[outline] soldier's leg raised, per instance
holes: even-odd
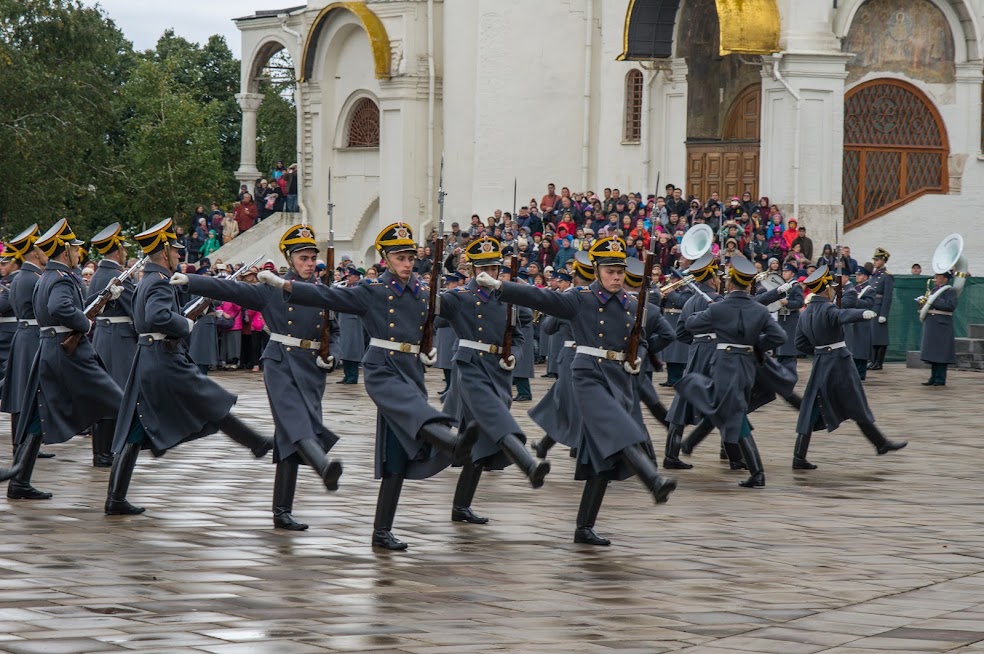
[[[307,524],[296,521],[292,515],[294,498],[300,458],[296,453],[277,463],[274,483],[273,504],[273,518],[274,528],[300,531],[308,528]]]
[[[24,499],[43,500],[52,498],[52,493],[39,491],[31,485],[31,479],[43,438],[39,414],[35,411],[30,420],[24,437],[17,449],[14,466],[15,474],[10,479],[6,496],[10,499]]]
[[[442,423],[432,422],[423,425],[418,432],[417,437],[449,455],[454,465],[463,465],[470,460],[471,451],[479,435],[479,426],[475,423],[470,423],[460,435],[454,434],[448,426]]]
[[[653,497],[657,504],[666,502],[670,493],[676,489],[677,483],[674,479],[661,476],[654,462],[647,455],[640,445],[633,445],[623,449],[621,453],[627,466],[636,474]]]
[[[713,429],[713,423],[708,419],[704,417],[698,424],[683,440],[681,444],[681,451],[688,456],[692,454],[693,450],[708,436]],[[681,424],[681,431],[683,427]]]
[[[548,452],[556,443],[554,439],[548,435],[546,435],[537,442],[532,443],[532,447],[538,458],[545,459]]]
[[[92,443],[93,461],[93,467],[112,467],[113,461],[112,446],[116,423],[116,420],[103,420],[98,422],[93,426],[91,439]]]
[[[859,422],[858,425],[864,435],[876,449],[878,454],[881,455],[906,447],[907,443],[906,441],[895,442],[888,439],[874,423],[863,423]]]
[[[475,524],[484,524],[488,523],[488,518],[475,514],[470,507],[482,474],[482,466],[472,463],[466,463],[461,469],[454,496],[451,518],[453,522],[465,522]]]
[[[218,421],[217,427],[234,441],[250,449],[256,458],[262,458],[273,449],[273,440],[260,434],[248,425],[230,413]]]
[[[388,475],[381,480],[374,522],[374,530],[372,538],[372,546],[392,550],[407,550],[407,544],[395,537],[392,533],[392,527],[404,479],[403,475]]]
[[[330,459],[328,453],[316,438],[304,438],[293,445],[303,461],[317,471],[328,491],[336,491],[338,487],[338,481],[343,470],[341,462]]]
[[[608,485],[608,480],[600,477],[594,477],[586,480],[578,512],[576,529],[573,542],[601,546],[609,546],[611,541],[598,535],[594,530],[595,523]]]
[[[539,488],[543,485],[545,476],[550,472],[550,462],[540,459],[536,459],[515,434],[507,434],[500,443],[502,450],[506,455],[528,478],[533,488]]]

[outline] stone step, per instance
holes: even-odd
[[[957,363],[957,367],[961,369],[984,369],[984,355],[963,353],[959,353],[956,355]]]
[[[907,351],[906,358],[906,367],[914,369],[927,369],[931,366],[920,360],[920,351]]]
[[[958,353],[984,354],[984,340],[976,338],[955,338],[955,351]]]
[[[968,326],[968,338],[984,339],[984,324],[972,324]]]

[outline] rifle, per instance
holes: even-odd
[[[513,330],[517,323],[518,313],[513,304],[507,304],[506,323],[500,352],[503,360],[508,361],[511,355],[513,334]],[[519,256],[513,256],[510,265],[510,280],[514,281],[518,278],[519,260]]]
[[[648,302],[651,283],[654,254],[651,249],[645,253],[642,283],[637,296],[638,304],[636,318],[630,334],[629,342],[626,354],[626,361],[633,367],[638,356],[638,351],[647,320]]]
[[[201,297],[183,311],[182,315],[190,320],[195,321],[207,311],[212,301],[206,297]],[[257,264],[265,255],[261,254],[250,263],[241,267],[228,278],[229,281],[233,281]]]
[[[442,153],[439,178],[438,199],[439,210],[438,233],[434,241],[433,254],[433,259],[436,264],[432,271],[427,317],[424,324],[420,347],[420,352],[428,356],[433,348],[434,326],[435,317],[440,313],[440,294],[443,284],[443,256],[445,241],[444,206],[445,193],[443,187],[444,154]]]
[[[335,269],[334,262],[335,258],[334,245],[333,214],[334,204],[331,199],[331,170],[329,167],[328,174],[328,202],[327,206],[329,221],[329,244],[326,253],[326,272],[332,276],[332,283]],[[327,364],[330,356],[330,322],[332,318],[332,312],[328,311],[322,324],[320,335],[319,357]]]
[[[112,299],[111,287],[120,286],[148,261],[150,257],[144,256],[131,267],[122,273],[119,277],[115,278],[103,289],[84,310],[86,318],[93,322]],[[85,334],[78,331],[73,331],[61,344],[69,355],[73,355]]]
[[[843,262],[840,244],[836,244],[835,258],[837,270],[835,273],[836,277],[835,298],[836,307],[840,308],[842,304],[842,297],[843,291],[841,279],[841,273],[843,269]],[[835,223],[835,244],[839,239],[839,230],[837,225]]]

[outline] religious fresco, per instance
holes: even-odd
[[[857,55],[847,65],[849,85],[871,72],[893,72],[930,83],[953,83],[955,75],[954,55],[955,51],[953,36],[943,13],[929,0],[868,0],[857,11],[841,50]]]
[[[720,56],[719,51],[720,35],[717,8],[714,0],[696,0],[685,3],[678,17],[679,33],[676,47],[678,56],[685,57],[688,65],[688,107],[687,136],[689,141],[722,138],[725,119],[733,102],[745,88],[761,81],[760,66],[742,63],[740,56],[735,54]]]

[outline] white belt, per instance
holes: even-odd
[[[119,317],[100,317],[95,321],[99,324],[120,324],[124,323],[128,324],[132,324],[133,320],[130,317],[123,316]]]
[[[679,314],[683,311],[680,309],[669,308],[667,309],[663,309],[663,313],[666,314]]]
[[[723,343],[717,343],[716,348],[718,350],[727,350],[736,349],[741,350],[746,352],[750,352],[754,350],[754,346],[750,345],[743,344]]]
[[[24,326],[38,326],[38,321],[35,319],[26,319],[24,320],[20,320],[19,322]]]
[[[371,338],[369,345],[373,347],[377,347],[383,349],[414,354],[418,354],[420,350],[419,345],[401,342],[388,341],[377,338]]]
[[[148,338],[154,341],[159,341],[164,340],[169,337],[163,333],[153,332],[151,333],[143,333],[139,334],[139,338]]]
[[[3,317],[1,318],[0,319],[0,324],[7,323],[15,323],[19,321],[16,317]]]
[[[709,340],[716,340],[717,338],[716,333],[704,333],[702,334],[696,334],[693,336],[694,340],[705,338]]]
[[[58,325],[60,326],[48,326],[40,328],[45,331],[52,331],[57,334],[65,333],[69,333],[75,331],[71,328]]]
[[[846,342],[841,341],[834,343],[815,347],[815,352],[827,352],[847,347],[846,346]]]
[[[568,340],[563,342],[563,347],[566,348],[573,348],[576,346],[576,342],[572,340]]]
[[[277,333],[270,333],[270,340],[276,342],[286,345],[306,349],[316,350],[320,349],[321,345],[320,341],[314,341],[307,339],[301,339]]]
[[[927,311],[929,315],[935,315],[952,316],[953,312],[949,311],[935,310],[931,309]]]
[[[576,346],[576,354],[586,354],[590,356],[615,361],[624,362],[626,354],[623,352],[585,346]]]
[[[499,345],[482,343],[470,340],[459,340],[458,345],[462,347],[492,354],[497,354],[500,349]]]

